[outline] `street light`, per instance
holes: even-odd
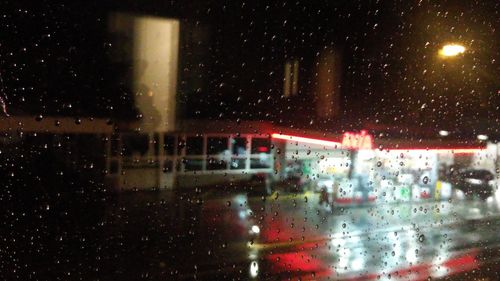
[[[456,56],[465,52],[465,48],[463,45],[457,44],[446,44],[448,45],[444,45],[439,51],[439,54],[444,57],[452,57]]]

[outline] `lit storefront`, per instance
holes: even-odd
[[[357,133],[345,133],[341,135],[331,135],[321,138],[316,138],[286,134],[272,134],[275,143],[280,143],[285,152],[282,162],[287,164],[281,177],[289,176],[291,169],[310,179],[311,185],[315,185],[315,180],[324,177],[331,177],[334,183],[333,196],[337,202],[344,203],[373,201],[384,202],[390,202],[432,199],[440,200],[449,199],[452,195],[452,188],[448,180],[448,172],[459,167],[465,168],[495,170],[498,153],[497,145],[472,144],[466,145],[450,142],[421,141],[417,142],[394,139],[376,139],[365,131]]]

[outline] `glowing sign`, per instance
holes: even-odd
[[[359,133],[354,133],[348,132],[344,133],[342,141],[342,146],[346,148],[353,149],[372,149],[373,145],[373,139],[371,135],[367,134],[367,132],[363,130]]]

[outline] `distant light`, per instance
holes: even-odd
[[[264,153],[269,151],[268,147],[264,146],[261,146],[257,147],[258,152]]]
[[[252,261],[254,262],[251,262],[250,267],[250,275],[253,279],[254,278],[258,276],[259,268],[258,263],[256,261]]]
[[[449,131],[444,130],[440,130],[439,133],[439,135],[445,137],[443,136],[448,136],[449,135]]]
[[[260,233],[260,229],[259,226],[255,225],[254,224],[251,228],[251,231],[256,234],[259,234]]]
[[[451,57],[456,56],[465,52],[465,47],[461,45],[457,44],[450,44],[443,46],[443,47],[439,52],[439,54],[445,57]]]
[[[479,134],[478,136],[477,134],[477,139],[483,141],[484,141],[488,140],[488,136],[483,134]]]

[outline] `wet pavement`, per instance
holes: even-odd
[[[132,192],[104,198],[92,204],[66,204],[42,205],[36,209],[19,207],[4,217],[0,274],[3,280],[392,280],[465,279],[498,280],[497,272],[500,262],[499,212],[495,205],[471,201],[441,202],[427,201],[397,204],[331,207],[318,205],[319,197],[314,193],[295,194],[275,193],[269,196],[251,196],[237,192],[213,194],[190,193],[181,195],[164,192]]]

